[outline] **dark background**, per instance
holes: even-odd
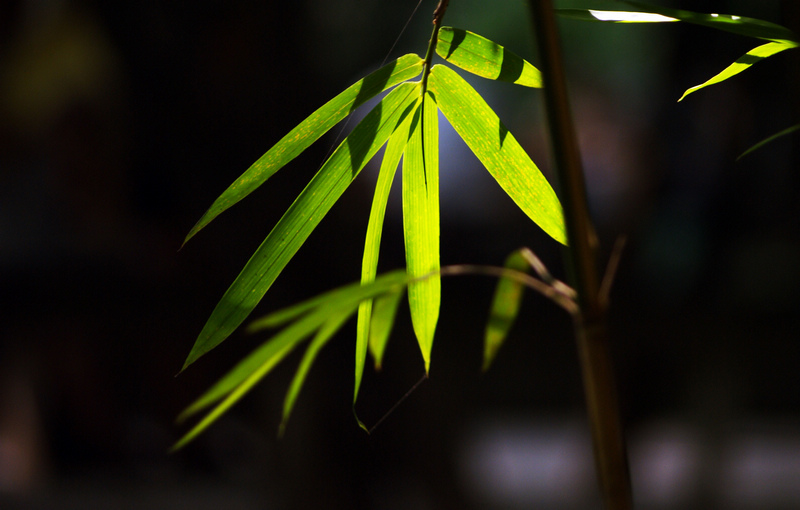
[[[529,294],[520,319],[490,372],[480,374],[482,335],[494,281],[476,276],[446,279],[430,377],[369,436],[358,429],[351,413],[354,326],[351,322],[320,355],[302,392],[284,439],[275,439],[284,394],[299,357],[294,354],[227,415],[185,450],[169,456],[167,449],[186,429],[173,424],[177,414],[263,338],[239,334],[174,378],[210,311],[242,266],[336,143],[337,128],[238,206],[219,217],[180,251],[182,238],[218,194],[285,133],[320,105],[381,63],[414,8],[414,1],[308,0],[296,2],[3,2],[0,12],[0,507],[7,508],[597,508],[581,385],[570,322],[560,308]],[[629,237],[614,290],[611,318],[621,398],[629,435],[634,486],[641,508],[797,508],[800,504],[800,337],[800,157],[796,132],[735,163],[746,147],[800,120],[798,50],[777,55],[731,80],[676,101],[685,89],[708,79],[760,42],[684,24],[610,25],[562,22],[575,118],[581,140],[589,192],[605,256],[618,235]],[[559,249],[520,213],[448,127],[442,127],[442,263],[501,264],[508,253],[523,245],[532,247],[556,275],[562,275]],[[264,313],[357,279],[376,168],[372,163],[336,205],[269,292],[257,311]],[[424,373],[406,310],[402,308],[380,375],[368,368],[358,412],[367,425],[375,423]],[[476,31],[527,57],[534,53],[524,1],[452,1],[444,23]],[[547,173],[547,145],[538,92],[469,78]],[[726,1],[673,2],[681,8],[755,16],[798,29],[800,17],[795,1]],[[434,1],[425,0],[389,58],[426,50]],[[384,234],[381,270],[403,267],[399,193],[393,193]],[[560,6],[622,8],[619,4],[585,1]]]

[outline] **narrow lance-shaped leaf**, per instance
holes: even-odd
[[[679,100],[680,101],[691,93],[706,87],[723,81],[747,69],[755,63],[785,50],[795,48],[799,44],[792,42],[770,42],[752,49],[718,74],[701,84],[690,88],[685,91]]]
[[[747,155],[767,144],[779,138],[790,134],[795,131],[800,130],[800,123],[790,127],[772,135],[754,145],[737,157],[737,161]]]
[[[218,303],[196,341],[184,365],[183,369],[224,340],[240,325],[262,298],[285,266],[364,166],[391,134],[409,104],[416,100],[419,85],[414,83],[404,83],[392,90],[356,127],[335,151],[286,212],[254,254]]]
[[[391,136],[387,144],[379,174],[369,218],[362,264],[361,283],[365,284],[374,280],[376,275],[383,224],[388,198],[395,175],[407,141],[410,122],[413,115],[407,115]],[[359,307],[357,323],[355,373],[355,381],[353,403],[355,403],[359,392],[369,342],[372,307],[372,300],[365,300]]]
[[[308,346],[289,387],[285,396],[282,419],[279,428],[279,436],[283,435],[287,423],[292,411],[297,398],[309,371],[320,350],[324,347],[331,338],[342,326],[352,314],[352,310],[334,314],[328,319],[318,331],[314,338]]]
[[[429,88],[434,95],[439,107],[453,127],[504,190],[526,215],[558,242],[566,244],[566,235],[561,205],[551,186],[524,150],[478,93],[456,73],[445,66],[437,65],[432,68],[429,80]]]
[[[725,31],[744,36],[779,42],[798,41],[798,36],[790,30],[780,25],[762,20],[742,16],[713,13],[708,14],[659,6],[632,0],[619,0],[645,12],[563,9],[557,10],[558,15],[585,20],[620,23],[672,22],[677,20]]]
[[[218,402],[217,406],[174,445],[172,449],[176,450],[184,446],[201,433],[249,391],[260,379],[264,377],[296,346],[315,331],[334,318],[346,313],[345,318],[354,313],[362,300],[379,296],[388,292],[396,293],[402,290],[411,279],[404,271],[400,270],[384,274],[368,285],[352,284],[330,293],[316,308],[287,327],[259,347],[239,363],[181,414],[177,420],[181,421]]]
[[[421,71],[423,61],[418,55],[410,54],[399,58],[367,76],[346,89],[317,110],[292,130],[252,165],[221,194],[186,236],[184,244],[215,217],[241,200],[261,185],[271,176],[297,156],[356,108],[379,93],[399,83],[417,76]]]
[[[523,283],[517,279],[501,276],[496,287],[485,332],[484,343],[483,371],[488,370],[505,340],[518,314],[524,289]],[[521,272],[528,272],[532,268],[522,254],[522,250],[516,250],[507,257],[504,268]]]
[[[392,329],[400,302],[405,293],[401,290],[394,293],[388,293],[374,300],[369,336],[369,349],[374,361],[376,370],[381,370],[383,357],[390,333]]]
[[[403,161],[403,220],[407,269],[410,275],[416,277],[433,275],[425,280],[410,282],[408,292],[412,323],[424,361],[426,374],[429,370],[431,350],[439,312],[441,297],[439,242],[438,125],[437,104],[425,93],[411,123],[409,137]]]
[[[521,57],[500,45],[481,36],[465,30],[448,27],[442,27],[439,32],[436,50],[439,55],[450,63],[479,76],[490,79],[509,82],[524,86],[540,88],[542,84],[541,73],[532,65]]]

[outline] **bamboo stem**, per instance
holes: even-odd
[[[589,215],[579,149],[571,118],[565,76],[561,56],[558,32],[551,0],[530,0],[532,18],[539,53],[544,85],[544,95],[556,177],[562,198],[569,247],[565,252],[565,260],[570,280],[577,293],[579,313],[574,316],[575,333],[582,372],[587,409],[592,435],[596,468],[604,505],[607,510],[631,510],[632,500],[626,450],[623,436],[610,353],[605,307],[601,299],[595,252],[596,239]]]

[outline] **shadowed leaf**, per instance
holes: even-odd
[[[365,299],[377,297],[387,293],[401,293],[411,279],[404,271],[398,270],[380,276],[373,282],[367,285],[356,283],[340,288],[326,294],[324,299],[317,297],[310,300],[316,303],[314,307],[307,307],[302,303],[303,307],[310,309],[306,315],[296,315],[297,320],[279,332],[241,361],[230,371],[184,411],[177,420],[181,421],[219,402],[210,412],[172,447],[173,451],[181,448],[200,434],[243,396],[260,380],[264,377],[302,341],[319,329],[327,330],[318,334],[318,339],[328,335],[329,328],[331,336],[335,331],[334,326],[338,320],[344,321],[357,310],[359,303]],[[281,315],[283,311],[278,311],[275,315]]]
[[[436,98],[437,104],[453,127],[504,190],[526,215],[558,242],[566,244],[566,237],[562,209],[557,197],[546,179],[524,150],[478,93],[456,73],[445,66],[437,65],[432,68],[429,80],[429,88]]]
[[[492,41],[471,32],[450,27],[442,27],[439,32],[436,50],[439,55],[450,63],[479,76],[490,79],[509,82],[524,86],[540,88],[542,85],[541,74],[534,66],[511,51]]]
[[[790,127],[772,135],[754,145],[738,156],[737,161],[747,155],[767,144],[779,138],[790,134],[795,131],[800,130],[800,123]]]
[[[374,361],[376,370],[380,370],[382,366],[383,355],[391,332],[399,305],[404,292],[400,291],[395,293],[389,293],[374,300],[369,335],[369,349]]]
[[[505,340],[518,314],[525,285],[520,280],[504,276],[500,278],[496,287],[485,332],[484,343],[484,353],[482,371],[488,370]],[[504,266],[505,268],[521,272],[530,272],[531,266],[522,254],[522,250],[516,250],[507,257]]]

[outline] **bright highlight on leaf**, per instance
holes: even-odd
[[[527,216],[558,242],[566,245],[566,235],[561,205],[551,186],[524,150],[478,93],[459,75],[445,66],[437,65],[431,71],[429,86],[441,110],[453,127],[498,183]]]
[[[618,11],[610,11],[588,10],[589,14],[598,20],[603,21],[626,22],[633,22],[637,23],[644,22],[670,22],[679,21],[678,19],[653,13]]]
[[[211,206],[186,236],[184,244],[222,212],[234,205],[257,188],[284,166],[296,157],[356,108],[379,93],[404,81],[416,76],[421,72],[423,60],[418,55],[408,54],[390,63],[355,83],[313,113],[285,136],[240,176]]]
[[[771,42],[752,49],[718,74],[701,84],[690,88],[686,90],[679,100],[683,100],[689,94],[713,84],[719,83],[747,69],[754,64],[759,61],[783,51],[797,47],[799,44],[792,42]]]
[[[534,66],[514,53],[500,45],[481,36],[465,30],[448,27],[442,27],[439,32],[436,50],[437,54],[452,64],[479,76],[490,79],[504,81],[530,87],[541,88],[542,84],[541,74]]]

